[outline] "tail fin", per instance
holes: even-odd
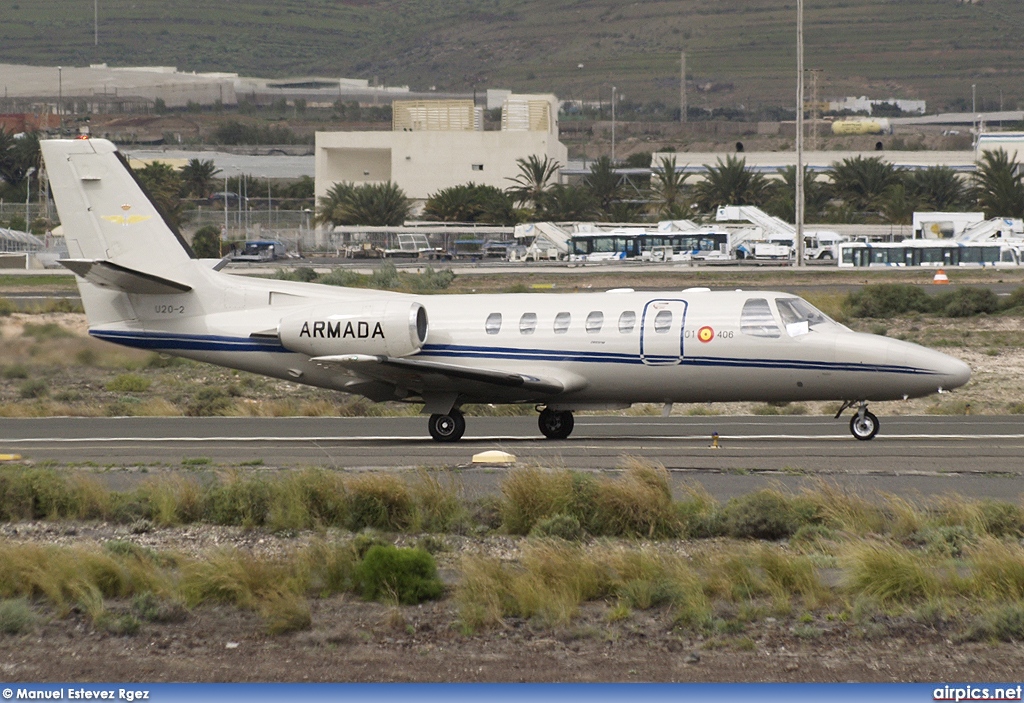
[[[194,255],[180,234],[168,224],[158,209],[148,197],[123,158],[111,142],[100,139],[76,139],[72,140],[43,140],[41,149],[71,258],[110,262],[122,267],[174,279],[180,269],[185,268]]]

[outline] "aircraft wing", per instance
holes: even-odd
[[[431,396],[460,396],[479,402],[510,402],[540,400],[585,386],[585,381],[571,374],[554,374],[545,378],[499,370],[413,359],[361,354],[339,355],[315,357],[310,360],[320,366],[345,368],[364,378],[411,391],[425,398],[429,407]]]

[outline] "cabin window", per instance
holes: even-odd
[[[663,334],[669,332],[672,325],[672,312],[669,310],[661,310],[656,314],[654,322],[654,328],[656,333]]]
[[[537,315],[534,313],[525,313],[520,317],[519,327],[521,334],[533,334],[537,325]]]
[[[559,312],[555,317],[553,327],[554,334],[563,334],[567,332],[571,322],[571,316],[569,312]]]
[[[757,298],[746,300],[741,313],[740,328],[741,333],[749,336],[769,338],[777,338],[781,336],[781,332],[771,311],[769,304],[766,299]]]
[[[500,330],[502,321],[502,314],[495,312],[488,315],[485,324],[485,330],[487,334],[494,335],[498,334]]]
[[[618,328],[620,333],[625,334],[629,334],[634,330],[636,322],[636,313],[633,311],[624,311],[620,316],[618,322]]]
[[[585,326],[586,332],[590,334],[598,334],[602,329],[604,318],[603,312],[597,311],[591,311],[586,318]]]

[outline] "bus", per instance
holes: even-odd
[[[623,228],[605,232],[573,234],[569,242],[569,261],[585,261],[636,260],[657,262],[703,260],[726,260],[731,258],[730,233],[717,231],[679,232],[652,232],[639,228]]]
[[[1021,247],[1003,243],[958,242],[949,240],[904,240],[900,242],[843,242],[839,244],[839,267],[901,266],[948,267],[979,266],[1020,266]]]

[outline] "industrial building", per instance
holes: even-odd
[[[568,149],[558,140],[558,99],[553,95],[509,95],[503,100],[501,130],[483,131],[482,109],[471,100],[414,100],[393,102],[393,129],[389,132],[317,132],[315,149],[316,195],[321,198],[337,182],[348,182],[357,184],[393,181],[412,199],[424,200],[440,189],[472,182],[505,189],[510,185],[509,180],[519,174],[517,160],[531,156],[548,157],[562,164],[567,163]]]

